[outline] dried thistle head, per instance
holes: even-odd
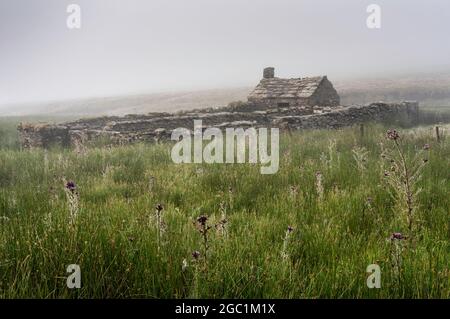
[[[164,208],[163,208],[162,204],[158,203],[155,207],[158,213],[162,211]]]

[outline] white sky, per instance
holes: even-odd
[[[263,66],[275,66],[277,76],[292,77],[327,74],[331,80],[362,76],[369,77],[404,72],[450,69],[450,1],[444,0],[224,0],[0,0],[0,105],[70,98],[151,92],[255,85],[261,79]],[[69,31],[66,26],[66,7],[72,3],[80,4],[82,11],[82,29]],[[382,7],[382,27],[378,31],[366,28],[366,8],[373,2]]]

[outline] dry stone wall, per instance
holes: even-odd
[[[215,126],[220,128],[235,127],[278,127],[284,129],[306,129],[337,128],[370,121],[405,120],[412,122],[418,121],[418,102],[403,102],[401,103],[375,103],[365,106],[335,107],[331,108],[302,106],[282,108],[267,108],[249,103],[241,103],[218,109],[198,110],[175,113],[152,113],[144,115],[130,115],[122,117],[101,117],[57,124],[33,124],[21,123],[18,128],[21,142],[24,148],[39,147],[49,147],[53,145],[59,145],[65,147],[73,146],[103,137],[107,138],[114,143],[128,143],[138,141],[157,141],[170,138],[173,129],[181,127],[193,130],[194,120],[201,120],[204,128]]]

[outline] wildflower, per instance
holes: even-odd
[[[65,191],[68,203],[69,209],[69,216],[70,224],[73,225],[79,212],[79,193],[78,195],[76,184],[72,181],[67,181],[65,184]]]
[[[289,227],[287,229],[289,233],[290,233],[295,229],[291,226],[287,226]]]
[[[200,256],[200,252],[199,251],[195,251],[193,253],[192,251],[192,256],[196,261]]]
[[[403,236],[404,235],[398,232],[395,232],[394,234],[393,232],[390,238],[392,240],[402,240],[406,238],[407,237]]]
[[[205,226],[208,219],[207,216],[201,215],[203,216],[201,216],[197,218],[197,222],[202,226]]]
[[[399,139],[399,137],[400,137],[398,133],[395,129],[391,129],[387,131],[387,138],[391,140],[392,140],[396,141],[395,140]]]
[[[155,206],[156,211],[156,215],[157,221],[156,219],[157,225],[157,235],[158,251],[160,250],[161,238],[161,236],[165,229],[164,223],[162,219],[161,213],[163,209],[162,203],[161,205],[160,203]]]
[[[415,214],[417,210],[416,202],[415,198],[421,190],[418,186],[417,183],[421,176],[421,170],[428,159],[421,158],[422,152],[417,152],[412,161],[408,161],[408,154],[403,150],[399,141],[397,141],[400,137],[396,130],[389,130],[387,133],[387,138],[394,141],[395,151],[390,157],[395,158],[395,162],[391,159],[392,166],[389,174],[386,170],[384,174],[386,176],[391,176],[387,180],[391,187],[390,191],[393,193],[397,193],[396,199],[402,208],[400,212],[404,215],[407,225],[408,225],[409,237],[411,239],[415,222],[417,221]],[[425,143],[423,150],[429,150],[429,145]]]
[[[68,181],[65,186],[67,189],[73,193],[75,192],[77,187],[76,186],[75,182],[71,181]]]
[[[197,222],[196,226],[203,239],[203,251],[205,267],[206,267],[207,263],[207,255],[209,246],[208,243],[208,233],[212,226],[208,226],[207,223],[208,217],[204,215],[201,215],[201,216],[197,218]]]
[[[423,147],[423,150],[429,150],[430,149],[430,145],[429,144],[425,144]]]

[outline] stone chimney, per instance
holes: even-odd
[[[274,78],[274,67],[266,67],[263,72],[263,78],[267,79]]]

